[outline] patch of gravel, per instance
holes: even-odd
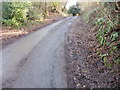
[[[88,26],[90,25],[85,24],[84,19],[83,21],[82,17],[80,17],[76,20],[76,24],[75,22],[71,27],[70,30],[67,34],[69,35],[67,37],[66,35],[65,53],[65,57],[67,65],[66,66],[67,79],[68,87],[71,88],[110,88],[119,87],[119,85],[120,85],[118,80],[119,78],[119,74],[114,72],[115,73],[111,72],[114,71],[110,68],[105,67],[102,61],[98,56],[96,50],[98,46],[96,42],[95,36],[95,32],[93,32],[93,27]]]

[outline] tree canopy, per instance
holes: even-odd
[[[80,9],[78,4],[71,6],[68,11],[68,13],[73,15],[74,16],[78,15],[76,14],[80,15]]]

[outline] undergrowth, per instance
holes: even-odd
[[[99,56],[103,62],[106,67],[114,68],[114,70],[117,70],[119,65],[120,65],[120,20],[119,7],[117,2],[106,2],[104,3],[100,3],[98,4],[94,7],[90,8],[90,10],[89,11],[84,13],[83,16],[83,17],[85,20],[87,24],[91,24],[94,28],[95,26],[95,32],[97,33],[96,36],[97,41],[99,45],[99,48],[97,50]]]

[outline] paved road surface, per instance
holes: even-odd
[[[66,33],[69,29],[69,26],[74,22],[77,17],[69,17],[52,24],[33,33],[25,37],[20,39],[14,43],[8,46],[2,50],[2,71],[0,71],[0,77],[2,74],[2,84],[4,88],[48,88],[63,88],[67,87],[66,79],[66,75],[64,71],[65,67],[64,53],[64,39],[65,31]]]

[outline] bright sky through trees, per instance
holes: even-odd
[[[77,0],[68,0],[68,2],[66,8],[69,9],[69,7],[76,4]]]

